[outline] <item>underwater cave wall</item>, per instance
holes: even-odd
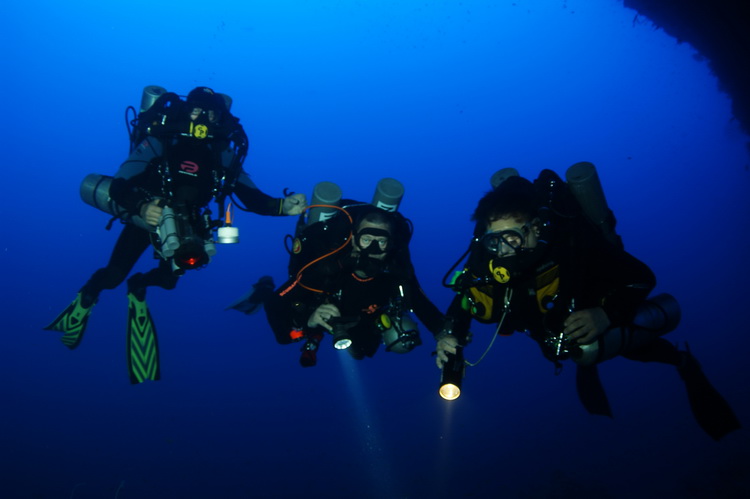
[[[750,29],[750,6],[746,0],[624,0],[624,6],[649,19],[656,28],[662,29],[680,42],[690,43],[708,62],[710,68],[719,80],[720,90],[728,94],[732,102],[732,111],[744,132],[750,135]]]

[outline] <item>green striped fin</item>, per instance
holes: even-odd
[[[128,315],[127,342],[127,359],[131,383],[136,384],[148,380],[160,380],[158,345],[156,330],[149,311],[145,301],[141,301],[129,292],[128,297],[129,302]]]

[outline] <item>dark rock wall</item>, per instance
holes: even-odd
[[[719,80],[720,89],[731,97],[733,114],[745,132],[750,135],[750,14],[750,0],[624,0],[624,6],[636,10],[639,16],[645,16],[656,26],[681,42],[688,42],[704,57],[708,60],[710,68]]]

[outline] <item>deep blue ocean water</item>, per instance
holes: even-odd
[[[70,301],[92,272],[106,262],[120,227],[105,231],[108,216],[80,202],[78,184],[87,173],[113,174],[128,152],[124,109],[139,102],[143,86],[156,84],[182,95],[203,84],[230,95],[252,144],[245,168],[263,191],[278,197],[285,187],[309,195],[317,181],[336,181],[347,197],[369,200],[380,177],[397,177],[407,188],[400,210],[416,225],[411,250],[421,284],[442,310],[452,297],[439,281],[468,245],[472,227],[469,217],[495,170],[511,166],[532,179],[545,167],[560,173],[579,160],[595,163],[627,249],[652,267],[658,278],[657,292],[672,292],[683,305],[683,323],[669,339],[689,343],[707,373],[747,425],[750,420],[746,302],[750,171],[745,136],[732,118],[729,100],[701,57],[614,0],[419,1],[403,0],[152,2],[6,2],[1,8],[4,76],[1,81],[5,228],[1,239],[3,342],[0,370],[0,498],[174,498],[320,497],[343,498],[501,497],[516,498],[744,497],[750,489],[750,439],[745,429],[715,443],[693,421],[681,382],[673,368],[615,359],[600,368],[616,418],[588,416],[576,398],[572,364],[557,377],[532,341],[521,335],[499,339],[481,364],[469,369],[461,398],[450,404],[438,398],[432,339],[407,356],[383,352],[359,363],[325,345],[313,370],[298,366],[299,346],[277,346],[262,314],[247,316],[223,309],[265,273],[284,281],[287,259],[282,240],[296,220],[237,213],[241,244],[221,247],[210,267],[187,274],[174,291],[152,290],[147,298],[160,335],[162,381],[130,385],[125,365],[125,286],[100,296],[81,347],[71,352],[60,343],[59,334],[42,330]],[[477,327],[466,357],[475,361],[489,340],[492,329]],[[137,270],[154,265],[146,255]]]

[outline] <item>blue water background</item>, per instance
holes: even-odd
[[[750,440],[745,429],[716,444],[693,421],[681,383],[674,368],[615,359],[600,368],[616,418],[588,416],[576,398],[572,365],[556,376],[533,342],[521,335],[500,339],[480,365],[469,370],[461,399],[449,405],[438,397],[432,340],[405,357],[381,352],[358,363],[326,346],[315,369],[300,368],[297,346],[277,346],[262,314],[248,317],[223,309],[263,274],[285,279],[283,236],[293,230],[295,219],[237,214],[241,244],[222,247],[209,268],[187,274],[174,291],[152,290],[147,297],[160,336],[162,381],[131,386],[125,366],[125,287],[102,294],[81,347],[69,352],[55,333],[41,330],[70,301],[92,272],[106,262],[119,229],[103,230],[109,217],[80,202],[77,187],[87,173],[113,174],[128,152],[123,110],[138,103],[143,86],[156,84],[183,95],[200,84],[228,94],[252,142],[245,168],[262,190],[278,197],[285,187],[310,195],[317,181],[336,181],[348,197],[369,200],[380,177],[397,177],[407,188],[401,211],[415,222],[412,256],[425,291],[442,310],[452,297],[439,280],[467,246],[472,227],[468,217],[497,169],[512,166],[531,179],[544,167],[560,173],[578,160],[595,163],[627,249],[650,265],[658,276],[657,292],[672,292],[683,304],[683,325],[668,336],[675,342],[689,342],[705,369],[747,426],[750,416],[747,320],[749,175],[746,140],[704,59],[614,0],[418,1],[105,1],[8,1],[0,8],[3,76],[0,80],[4,227],[1,242],[3,340],[0,377],[0,496],[11,498],[167,498],[326,497],[335,498],[510,497],[739,497],[750,489]],[[478,326],[466,356],[475,361],[489,340],[492,330]],[[145,256],[137,268],[145,271],[155,263]]]

